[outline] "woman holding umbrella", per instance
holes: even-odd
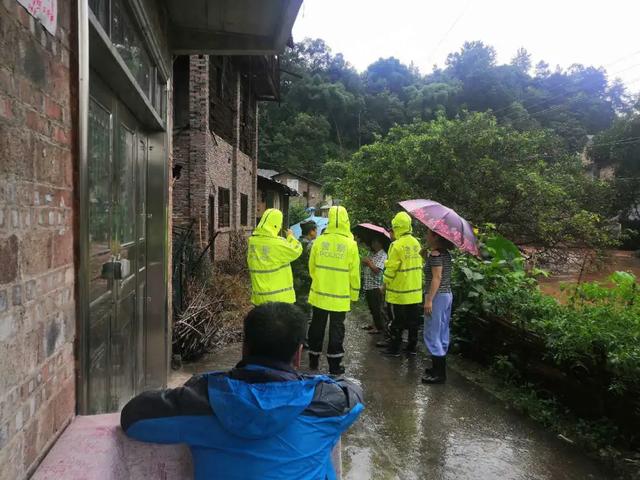
[[[426,260],[424,268],[425,290],[424,312],[425,316],[424,331],[424,340],[432,359],[432,368],[426,369],[422,382],[428,384],[438,384],[446,382],[446,359],[449,343],[449,328],[453,297],[450,283],[451,279],[452,263],[450,252],[454,247],[477,256],[479,251],[476,239],[470,224],[453,210],[434,201],[420,199],[400,202],[401,206],[428,228],[426,240],[431,250]]]
[[[367,257],[362,258],[362,286],[369,309],[372,316],[373,325],[364,327],[371,334],[375,335],[385,331],[386,324],[383,309],[384,297],[382,291],[383,276],[384,266],[387,259],[387,251],[391,242],[390,234],[382,227],[368,223],[362,223],[351,229],[355,236],[371,250],[371,255]]]
[[[449,328],[453,299],[451,287],[452,260],[450,251],[455,246],[449,241],[431,230],[428,230],[425,238],[430,250],[427,256],[424,268],[425,288],[425,301],[424,305],[425,321],[423,334],[425,343],[432,357],[433,367],[426,370],[421,382],[429,384],[444,383],[446,379],[446,355],[449,343]]]

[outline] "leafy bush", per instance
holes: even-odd
[[[288,213],[288,217],[289,225],[293,225],[298,223],[309,217],[309,213],[306,208],[306,207],[300,204],[296,203],[291,203],[289,207]]]
[[[464,338],[469,336],[467,321],[476,318],[498,318],[509,321],[540,337],[546,346],[550,359],[559,366],[564,366],[587,359],[592,364],[602,364],[612,378],[609,388],[621,392],[633,385],[640,386],[640,290],[635,276],[625,272],[615,272],[606,284],[596,282],[577,285],[570,288],[570,301],[565,305],[539,291],[535,275],[543,272],[525,272],[522,257],[514,251],[509,241],[495,234],[483,238],[484,260],[463,256],[456,256],[453,283],[456,302],[454,325],[458,334]]]

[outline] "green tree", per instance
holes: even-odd
[[[538,129],[522,132],[498,123],[492,115],[481,113],[469,113],[457,119],[447,119],[442,116],[431,122],[420,122],[392,129],[386,137],[360,149],[348,164],[345,177],[338,184],[337,191],[356,220],[388,223],[399,201],[411,198],[430,198],[449,206],[476,224],[493,223],[509,236],[523,243],[533,243],[546,246],[587,244],[604,245],[610,240],[604,227],[607,211],[592,198],[598,196],[606,205],[607,185],[585,176],[578,156],[565,154],[560,139],[547,131]]]
[[[511,65],[515,67],[522,73],[527,74],[530,70],[532,65],[531,60],[531,54],[524,48],[520,48],[515,55],[511,61]]]
[[[620,214],[621,219],[628,224],[634,224],[627,220],[636,219],[636,229],[640,224],[640,197],[640,102],[631,112],[617,119],[609,129],[594,137],[593,144],[589,149],[589,153],[599,170],[612,169],[615,173],[614,181],[616,189],[616,199],[614,207]]]

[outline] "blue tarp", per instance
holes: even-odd
[[[318,226],[318,230],[317,234],[320,235],[326,227],[328,223],[328,218],[316,216],[313,215],[303,220],[303,222],[311,220],[315,222]],[[294,234],[298,240],[301,236],[301,231],[300,222],[291,226],[290,228],[294,233]]]

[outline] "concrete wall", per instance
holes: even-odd
[[[189,126],[175,135],[173,141],[173,164],[182,165],[181,177],[173,184],[173,225],[186,227],[193,222],[196,240],[203,248],[209,243],[211,230],[218,232],[215,242],[214,253],[216,261],[228,259],[232,231],[250,232],[254,225],[255,215],[254,183],[256,178],[254,157],[242,152],[239,147],[240,129],[239,118],[241,89],[245,80],[234,68],[233,61],[226,61],[225,66],[223,105],[220,98],[210,99],[210,93],[215,84],[210,77],[216,73],[211,58],[204,55],[194,55],[189,58]],[[229,189],[231,196],[231,215],[229,227],[219,227],[219,187]],[[241,226],[241,194],[248,195],[248,226]],[[218,135],[215,131],[216,125],[226,125],[232,123],[231,136],[225,127],[225,136]],[[210,197],[214,198],[213,204],[215,221],[212,229],[210,223]],[[216,112],[226,117],[216,119]],[[213,117],[209,116],[213,107]],[[181,88],[176,84],[175,89]]]
[[[15,0],[4,0],[0,5],[0,478],[5,479],[22,479],[74,415],[75,395],[73,344],[75,333],[74,254],[74,138],[72,120],[75,114],[74,39],[72,32],[75,16],[75,1],[58,0],[58,29],[55,37],[46,32]]]

